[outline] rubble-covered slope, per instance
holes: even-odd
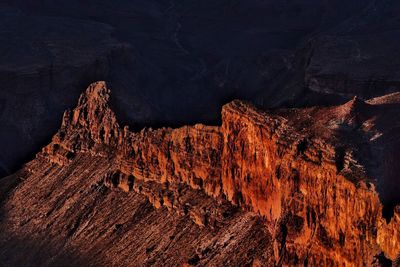
[[[396,189],[398,178],[381,162],[396,161],[392,153],[380,152],[377,164],[369,164],[379,143],[394,146],[397,142],[389,142],[395,133],[396,123],[385,125],[384,121],[389,118],[396,120],[396,114],[382,104],[386,98],[372,100],[368,103],[356,99],[337,107],[283,110],[264,113],[243,102],[235,101],[222,107],[222,126],[195,125],[178,128],[144,129],[139,132],[131,132],[127,126],[120,126],[108,103],[110,96],[104,81],[91,85],[79,100],[78,106],[72,111],[65,112],[61,128],[49,145],[18,173],[1,181],[1,188],[7,195],[2,206],[1,235],[2,261],[18,266],[25,260],[34,260],[43,265],[63,264],[73,257],[75,264],[108,265],[142,265],[151,264],[173,266],[181,264],[223,266],[300,264],[319,265],[370,265],[380,259],[396,260],[400,252],[400,211],[397,206],[387,218],[382,217],[384,207],[397,205],[397,195],[383,198],[385,186],[389,184]],[[11,188],[17,179],[22,180],[16,188]]]
[[[166,208],[155,209],[144,196],[158,195],[161,191],[169,195],[173,191],[160,185],[149,183],[137,184],[134,192],[125,193],[105,186],[103,178],[113,169],[113,162],[107,158],[80,153],[67,165],[63,166],[50,163],[47,158],[39,157],[25,166],[24,171],[16,174],[8,179],[23,179],[2,208],[1,215],[0,266],[174,266],[198,263],[202,265],[221,266],[227,265],[242,266],[249,264],[255,259],[270,263],[272,251],[270,244],[271,237],[255,214],[241,211],[226,203],[217,205],[216,201],[202,193],[183,186],[179,187],[182,207],[170,211]],[[194,223],[195,218],[191,211],[209,210],[218,214],[222,219],[213,227],[200,227]]]

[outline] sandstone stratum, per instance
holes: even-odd
[[[97,82],[90,85],[80,98],[77,107],[64,113],[61,127],[49,144],[18,172],[0,180],[0,262],[6,266],[305,266],[375,266],[398,263],[400,256],[400,187],[398,156],[400,146],[400,92],[367,100],[355,98],[340,106],[270,110],[262,111],[245,102],[236,100],[222,107],[222,126],[208,126],[200,124],[178,128],[145,129],[135,132],[120,124],[110,105],[110,91],[104,82]]]

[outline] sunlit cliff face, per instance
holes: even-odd
[[[400,147],[400,106],[399,1],[357,0],[226,1],[128,0],[111,1],[3,0],[0,4],[0,178],[0,265],[9,266],[366,266],[396,266],[400,264],[400,190],[398,154]]]
[[[84,164],[86,157],[96,157],[107,163],[92,177],[94,186],[107,190],[121,188],[112,194],[138,194],[146,197],[154,207],[191,220],[202,229],[220,229],[233,220],[230,214],[237,214],[233,207],[238,207],[241,213],[255,216],[266,233],[263,240],[269,245],[253,255],[252,261],[267,264],[297,264],[304,262],[310,264],[369,265],[379,253],[394,261],[399,253],[399,209],[395,209],[389,223],[382,215],[382,205],[378,189],[380,183],[368,174],[371,167],[357,160],[359,151],[347,141],[358,142],[358,131],[355,122],[363,119],[366,114],[380,105],[382,101],[372,100],[368,103],[355,99],[338,107],[273,111],[264,114],[245,102],[235,101],[222,108],[222,126],[210,126],[198,125],[179,128],[145,129],[139,132],[131,132],[128,128],[120,126],[115,115],[108,105],[109,91],[103,81],[90,86],[80,98],[77,108],[64,114],[62,127],[50,143],[27,168],[26,181],[36,181],[35,161],[46,162],[52,166],[55,180],[59,171]],[[25,197],[13,198],[9,213],[23,215],[16,204]],[[347,138],[336,127],[326,128],[324,133],[316,135],[327,122],[340,124],[341,131],[346,131]],[[66,174],[66,180],[73,184],[77,182],[75,176]],[[198,256],[197,262],[211,260],[206,256]],[[268,260],[260,255],[265,252],[271,253]],[[79,203],[81,197],[75,196],[72,201]],[[123,204],[123,210],[129,210],[129,204]],[[379,128],[383,131],[381,138],[386,138],[384,128]],[[29,229],[37,229],[35,225],[30,224]],[[374,111],[378,122],[379,112]]]

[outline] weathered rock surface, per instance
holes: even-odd
[[[272,262],[271,237],[256,215],[238,210],[225,202],[217,205],[216,201],[202,193],[182,185],[177,189],[157,183],[137,182],[134,187],[134,192],[125,193],[106,186],[104,179],[114,167],[112,161],[103,157],[80,153],[67,165],[51,164],[48,159],[39,157],[27,165],[24,173],[19,173],[9,179],[24,179],[2,207],[0,228],[1,266],[180,266],[184,264],[220,266],[226,265],[243,266],[252,262],[256,259],[268,264]],[[163,208],[155,209],[160,194],[173,195],[174,190],[180,191],[180,198],[169,212],[166,201]],[[217,219],[214,227],[199,227],[201,218],[196,212],[210,212],[210,216]],[[154,207],[146,198],[154,199]]]
[[[45,265],[63,264],[73,258],[71,264],[112,265],[177,265],[185,263],[192,265],[242,266],[248,264],[256,266],[289,265],[307,264],[312,265],[368,266],[380,260],[393,261],[400,255],[400,207],[393,208],[399,201],[399,181],[396,175],[396,159],[392,149],[397,147],[398,95],[394,94],[366,101],[355,98],[344,105],[322,108],[274,110],[264,113],[243,102],[235,101],[223,107],[221,126],[194,125],[177,128],[144,129],[138,133],[120,125],[109,105],[110,92],[103,81],[91,85],[81,96],[76,109],[65,112],[61,128],[48,146],[19,172],[1,181],[0,188],[5,195],[1,213],[1,260],[15,266],[23,264],[25,260]]]

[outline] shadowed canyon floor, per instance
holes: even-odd
[[[0,262],[8,266],[173,266],[182,265],[205,266],[267,266],[282,265],[367,266],[396,262],[400,254],[400,218],[398,169],[396,156],[399,146],[399,94],[395,93],[365,101],[356,98],[340,106],[271,110],[263,113],[245,102],[233,101],[222,108],[222,126],[195,125],[178,128],[144,129],[138,132],[131,132],[128,126],[121,127],[109,105],[110,91],[103,81],[91,85],[81,96],[76,108],[65,112],[60,129],[49,144],[18,172],[0,180]]]

